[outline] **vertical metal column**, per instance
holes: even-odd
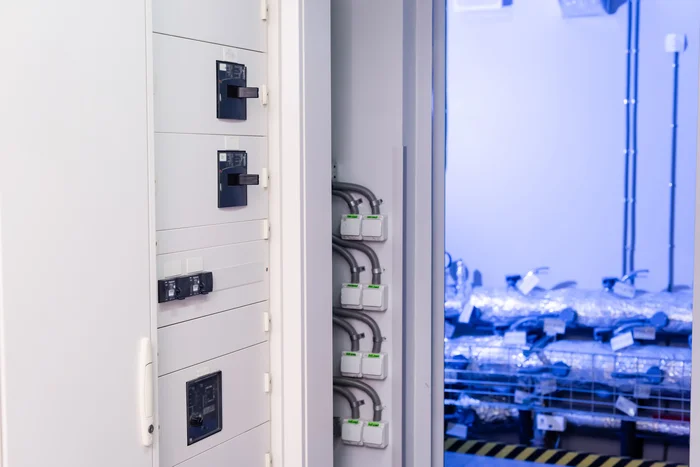
[[[639,62],[640,0],[629,0],[628,5],[627,73],[627,86],[625,103],[626,109],[626,139],[625,162],[624,201],[623,239],[623,276],[635,269],[636,225],[637,168],[638,156],[638,136],[637,132],[638,120],[638,112]]]

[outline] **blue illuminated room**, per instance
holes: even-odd
[[[515,467],[538,464],[581,466],[672,466],[689,464],[693,279],[700,40],[700,0],[449,0],[447,7],[447,131],[445,244],[445,396],[446,466]]]

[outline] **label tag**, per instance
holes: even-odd
[[[527,295],[536,287],[539,282],[539,278],[536,274],[532,273],[528,273],[515,284],[519,291],[525,295]]]
[[[516,390],[514,394],[514,402],[517,404],[523,404],[531,400],[533,395],[529,393],[524,391],[518,390]]]
[[[527,333],[523,331],[510,331],[505,333],[504,338],[504,344],[507,346],[514,346],[521,347],[527,345]]]
[[[225,71],[223,72],[227,71],[227,67],[226,64],[222,64],[224,63],[220,64],[219,65],[219,70],[221,71]]]
[[[645,340],[652,341],[656,340],[656,328],[650,326],[641,327],[633,328],[633,338],[637,340]]]
[[[617,351],[633,345],[634,343],[634,338],[631,332],[627,332],[614,337],[610,341],[611,347],[613,351]]]
[[[556,318],[544,318],[544,332],[549,336],[555,336],[561,334],[566,334],[566,324],[563,320]]]
[[[539,382],[538,388],[538,392],[542,395],[547,395],[553,393],[557,391],[557,383],[555,379],[544,379]]]
[[[465,424],[452,423],[448,423],[447,431],[445,432],[448,436],[461,439],[467,439],[468,433],[468,428]]]
[[[457,328],[453,325],[449,323],[445,323],[445,337],[448,338],[452,338],[456,329]]]
[[[616,402],[615,407],[622,412],[631,417],[635,417],[637,415],[638,407],[635,403],[628,399],[623,396],[619,396]]]
[[[566,429],[566,419],[561,416],[547,415],[539,414],[537,417],[537,429],[540,430],[545,431],[564,432]]]
[[[637,399],[649,399],[651,396],[651,386],[642,384],[639,384],[635,386],[634,397]]]
[[[469,323],[474,309],[474,305],[472,304],[470,299],[470,301],[469,302],[465,304],[459,317],[458,320],[461,323]]]
[[[636,294],[636,290],[634,286],[625,282],[618,281],[614,285],[612,290],[614,294],[624,298],[634,298]]]

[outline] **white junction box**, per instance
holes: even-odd
[[[388,422],[373,422],[366,422],[362,434],[362,438],[364,446],[372,448],[376,448],[380,449],[385,448],[388,444]]]
[[[387,353],[367,353],[362,356],[361,375],[363,378],[384,380],[387,376]]]
[[[388,220],[385,215],[367,215],[362,218],[362,239],[366,241],[385,241],[387,237],[387,226]]]
[[[371,284],[363,287],[362,298],[362,309],[369,311],[386,311],[388,307],[388,286],[384,285]]]
[[[566,431],[566,420],[564,417],[560,416],[547,415],[543,414],[537,414],[537,429],[540,430],[545,431],[562,432]]]
[[[363,216],[356,214],[346,214],[341,217],[340,230],[341,238],[348,240],[362,240],[362,226]]]
[[[359,310],[363,309],[362,299],[363,295],[363,288],[362,284],[348,283],[344,283],[341,288],[340,301],[342,308]]]
[[[363,433],[365,425],[365,422],[361,420],[349,419],[344,419],[342,425],[341,434],[341,438],[344,444],[359,446],[363,446]]]
[[[344,351],[341,356],[341,362],[340,371],[343,376],[357,378],[362,378],[363,376],[362,370],[364,365],[363,352]]]

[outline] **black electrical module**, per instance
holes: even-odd
[[[212,272],[202,272],[193,274],[164,279],[158,281],[158,302],[160,303],[178,300],[182,300],[190,297],[207,294],[213,291],[213,276]]]
[[[217,119],[247,120],[247,99],[255,98],[259,98],[259,88],[251,87],[247,87],[247,66],[232,62],[216,61],[217,85]]]
[[[247,206],[247,186],[252,185],[259,185],[259,174],[247,174],[247,162],[248,156],[246,151],[234,150],[236,151],[218,151],[218,207],[221,208]]]
[[[221,431],[223,423],[222,398],[222,372],[220,371],[196,379],[186,383],[187,410],[187,446],[191,445]]]

